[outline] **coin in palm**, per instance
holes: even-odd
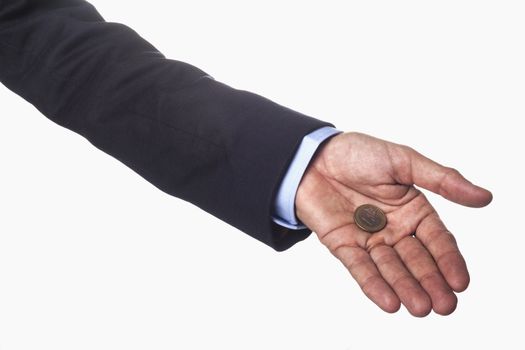
[[[373,205],[369,204],[365,204],[360,206],[355,210],[354,215],[354,220],[358,227],[367,232],[372,233],[377,232],[381,230],[386,226],[387,220],[385,213],[379,208]]]

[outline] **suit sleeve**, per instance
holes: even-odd
[[[81,135],[98,148],[122,162],[162,191],[187,201],[279,251],[285,250],[311,233],[309,229],[289,230],[274,223],[271,218],[275,196],[281,180],[303,136],[321,127],[334,125],[304,115],[279,105],[253,93],[232,88],[215,80],[203,71],[189,64],[165,58],[159,51],[130,28],[122,24],[106,22],[90,3],[80,0],[0,0],[0,81],[11,90],[21,96],[54,122]]]

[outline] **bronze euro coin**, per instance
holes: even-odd
[[[387,220],[386,216],[382,210],[375,206],[370,204],[365,204],[360,206],[355,210],[354,215],[354,220],[358,227],[367,232],[372,233],[377,232],[381,230],[386,226]]]

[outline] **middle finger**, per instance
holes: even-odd
[[[421,317],[426,315],[431,311],[432,307],[430,298],[420,285],[406,268],[393,248],[386,245],[381,245],[374,248],[370,251],[370,255],[375,263],[382,276],[392,288],[405,306],[412,315]]]

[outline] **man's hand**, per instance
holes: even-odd
[[[333,137],[323,144],[308,168],[299,186],[296,197],[296,214],[301,221],[318,235],[321,242],[345,265],[367,296],[382,309],[388,312],[396,312],[402,303],[414,316],[425,316],[433,309],[436,313],[445,315],[454,312],[457,302],[456,293],[466,289],[469,283],[469,276],[466,265],[453,236],[446,228],[436,212],[424,195],[414,185],[424,188],[462,205],[473,207],[483,207],[493,200],[490,192],[467,181],[458,171],[440,165],[408,147],[388,142],[359,133],[344,133]],[[354,209],[363,204],[372,204],[382,209],[386,214],[388,222],[384,229],[374,234],[367,233],[356,226],[353,217]]]

